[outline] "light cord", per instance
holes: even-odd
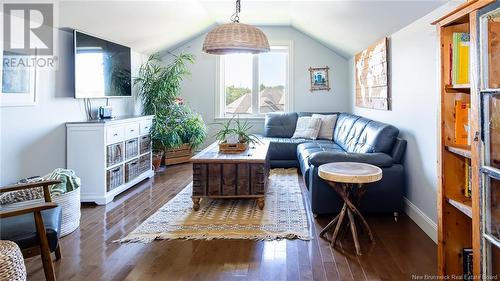
[[[233,23],[239,23],[239,14],[241,11],[241,5],[240,0],[236,0],[236,2],[235,13],[230,17],[232,18],[230,18]]]

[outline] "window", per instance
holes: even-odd
[[[282,112],[290,110],[290,91],[289,80],[290,67],[289,59],[290,45],[281,45],[279,46],[271,46],[271,52],[256,55],[248,54],[234,54],[221,56],[219,62],[219,110],[218,108],[219,117],[230,117],[237,114],[241,117],[259,117],[268,112]]]

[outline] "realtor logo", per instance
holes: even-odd
[[[4,50],[17,55],[53,55],[54,36],[53,33],[53,4],[43,3],[36,3],[32,4],[3,4],[4,16]]]

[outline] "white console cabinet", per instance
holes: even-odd
[[[75,171],[82,181],[81,192],[81,202],[94,202],[102,205],[112,201],[115,196],[143,180],[155,176],[152,167],[152,146],[149,132],[152,124],[152,116],[130,116],[104,120],[99,120],[84,122],[75,122],[67,123],[67,168]]]

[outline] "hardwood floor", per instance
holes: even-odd
[[[402,213],[397,223],[389,216],[368,216],[367,219],[372,228],[376,242],[371,248],[365,235],[361,235],[363,256],[357,257],[348,234],[340,237],[341,246],[339,250],[330,248],[328,242],[317,237],[317,233],[329,222],[330,217],[319,217],[312,227],[314,239],[310,241],[292,240],[269,241],[229,240],[195,241],[178,240],[172,241],[157,241],[147,244],[134,243],[130,244],[120,244],[111,242],[125,236],[170,199],[191,181],[191,166],[188,164],[169,167],[166,171],[157,174],[154,180],[146,181],[122,195],[106,206],[87,205],[82,208],[81,228],[62,239],[62,259],[54,264],[58,280],[263,280],[411,280],[412,275],[436,274],[436,246],[415,223]],[[44,280],[42,265],[38,257],[26,260],[29,280]]]

